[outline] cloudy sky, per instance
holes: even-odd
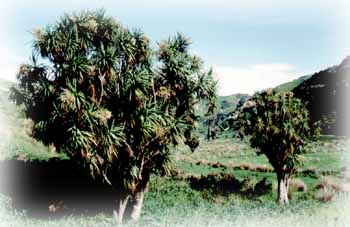
[[[202,57],[208,67],[213,67],[219,82],[219,95],[226,95],[237,93],[250,93],[276,85],[339,63],[345,56],[350,54],[350,14],[348,10],[350,5],[347,0],[283,0],[238,0],[234,1],[212,0],[132,0],[125,1],[119,0],[80,0],[76,1],[70,0],[51,1],[43,0],[30,1],[8,0],[0,0],[0,78],[14,80],[19,65],[28,61],[31,54],[32,42],[31,31],[36,28],[40,28],[53,23],[66,12],[78,11],[84,9],[95,9],[104,8],[107,14],[114,17],[128,27],[141,28],[155,43],[179,32],[183,33],[191,38],[193,43],[191,51]]]

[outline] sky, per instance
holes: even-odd
[[[32,51],[32,38],[31,31],[56,22],[63,14],[89,9],[105,9],[107,15],[113,16],[124,25],[133,28],[140,28],[149,36],[154,44],[180,32],[192,39],[191,52],[199,56],[204,60],[206,67],[213,67],[219,87],[219,95],[228,95],[236,93],[246,93],[250,94],[297,78],[304,75],[310,74],[340,63],[350,52],[350,1],[344,0],[263,0],[237,0],[233,1],[215,0],[105,0],[64,0],[56,1],[38,0],[34,1],[0,0],[0,78],[14,81],[20,64],[28,62]]]

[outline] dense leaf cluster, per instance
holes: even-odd
[[[272,89],[264,92],[256,94],[242,106],[240,112],[235,116],[236,128],[239,129],[241,134],[248,136],[250,142],[252,147],[257,148],[259,154],[265,154],[277,173],[292,173],[299,161],[299,156],[304,150],[305,140],[315,135],[317,127],[311,125],[308,112],[301,100],[295,98],[291,92],[284,92],[278,93]]]
[[[203,71],[201,59],[188,53],[190,41],[181,34],[159,43],[159,47],[156,51],[151,48],[150,39],[139,30],[129,30],[112,18],[105,16],[103,11],[91,12],[87,11],[76,15],[66,15],[55,24],[34,32],[34,49],[33,60],[31,64],[22,65],[18,74],[18,85],[12,88],[12,97],[19,105],[23,103],[27,116],[34,121],[33,136],[47,144],[53,144],[58,151],[67,153],[70,158],[89,168],[92,175],[102,177],[106,182],[118,186],[122,185],[132,191],[143,184],[147,183],[150,174],[166,170],[170,162],[169,147],[183,141],[194,148],[198,145],[198,140],[192,131],[196,126],[197,117],[193,107],[202,100],[208,100],[210,113],[215,107],[216,83],[211,76],[212,72]]]

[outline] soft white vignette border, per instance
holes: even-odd
[[[339,21],[337,29],[337,42],[330,44],[337,48],[345,42],[349,45],[350,40],[345,39],[342,37],[349,37],[350,31],[350,1],[348,2],[345,0],[341,0],[342,5],[339,9],[338,15]],[[11,136],[8,124],[0,112],[0,146],[7,146],[10,140]],[[339,209],[346,209],[341,212],[344,212],[350,214],[350,199],[346,199],[348,200],[339,201]],[[7,177],[11,178],[10,174],[6,171],[0,170],[0,185],[4,186],[4,181]],[[349,95],[341,100],[337,100],[343,105],[345,105],[349,113],[350,105],[350,93]],[[4,214],[0,213],[0,227],[5,226],[3,227],[14,226],[16,225],[6,222],[6,220],[2,220],[3,215]],[[349,127],[350,119],[343,123]],[[343,163],[343,165],[350,167],[350,163]],[[216,226],[220,226],[220,223],[210,223]],[[222,226],[224,226],[231,223],[224,223],[223,221]],[[343,221],[350,221],[348,217],[348,219]],[[350,153],[350,146],[348,150]],[[249,222],[245,223],[249,225]],[[264,225],[263,222],[260,224]],[[322,68],[318,70],[323,70]],[[290,223],[291,225],[294,223]]]

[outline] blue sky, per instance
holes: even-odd
[[[90,1],[85,0],[35,1],[1,0],[0,8],[1,12],[0,19],[1,32],[0,41],[0,77],[5,79],[14,80],[19,64],[24,63],[28,60],[31,53],[32,30],[53,23],[66,12],[78,11],[84,9],[94,9],[105,8],[107,14],[114,17],[128,27],[141,28],[155,43],[179,32],[183,33],[191,38],[193,42],[191,51],[202,57],[208,67],[213,67],[219,83],[219,94],[224,95],[241,92],[248,93],[274,86],[283,82],[289,81],[302,75],[311,73],[339,63],[345,56],[350,54],[350,16],[348,12],[350,4],[345,0],[310,0],[306,1],[296,0],[292,1],[286,0],[239,0],[233,1],[215,0],[211,1],[207,0],[152,0],[104,1],[100,0]]]

